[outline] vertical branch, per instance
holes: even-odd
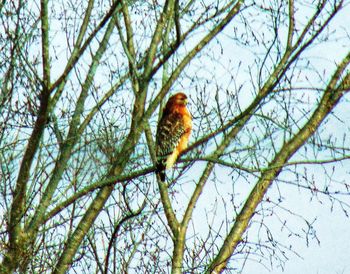
[[[150,73],[152,69],[152,65],[157,51],[157,48],[161,39],[164,27],[166,20],[171,20],[171,15],[173,11],[174,7],[174,3],[172,2],[175,0],[167,0],[164,6],[164,7],[163,11],[157,23],[155,31],[150,45],[147,54],[145,62],[144,71],[144,75],[142,76],[146,79],[150,78]]]
[[[156,177],[160,194],[161,200],[166,217],[168,225],[172,233],[172,237],[174,245],[174,248],[172,260],[172,274],[181,274],[182,270],[183,250],[184,250],[186,230],[182,228],[176,216],[173,208],[171,202],[168,191],[168,185],[162,181],[158,175]],[[145,133],[149,150],[153,163],[156,163],[155,145],[152,137],[152,133],[148,123],[145,129]]]
[[[20,168],[13,196],[13,201],[11,207],[9,226],[9,248],[8,252],[5,256],[3,265],[8,273],[12,272],[14,270],[20,265],[20,261],[23,260],[23,255],[26,251],[28,240],[21,226],[22,219],[24,215],[26,206],[26,197],[27,185],[30,175],[30,169],[32,165],[34,157],[38,149],[40,140],[43,134],[45,126],[47,122],[50,84],[49,37],[49,33],[48,10],[47,1],[43,0],[41,2],[41,22],[42,42],[43,82],[42,90],[40,96],[40,105],[36,121],[25,151]]]
[[[23,6],[23,1],[19,1],[18,7],[16,10],[17,18],[15,30],[13,39],[10,39],[11,51],[10,49],[9,65],[7,71],[3,75],[1,80],[0,93],[0,114],[2,111],[2,109],[7,101],[12,97],[13,87],[14,74],[16,66],[16,58],[19,51],[19,47],[22,42],[20,38],[20,17],[19,15]],[[5,126],[2,123],[1,126]]]
[[[179,229],[179,223],[174,212],[169,196],[168,191],[168,185],[166,184],[157,176],[157,180],[160,193],[161,199],[168,224],[171,230],[173,235],[171,236],[175,237]],[[155,146],[153,139],[151,130],[149,126],[149,124],[147,124],[145,128],[145,133],[148,146],[151,157],[153,163],[156,163],[156,159]]]
[[[126,31],[126,35],[127,39],[125,43],[124,39],[122,29],[121,25],[120,25],[118,16],[115,15],[114,18],[116,22],[117,28],[122,46],[123,46],[124,51],[128,59],[129,65],[129,72],[132,83],[133,90],[136,95],[139,91],[139,76],[138,69],[136,61],[136,55],[133,38],[133,34],[132,23],[128,9],[128,7],[123,1],[122,4],[122,11],[124,19],[124,23]]]
[[[180,17],[180,13],[179,0],[175,0],[174,7],[174,20],[176,32],[176,44],[180,44],[181,40],[181,32]]]
[[[46,91],[50,90],[50,65],[49,44],[49,31],[48,10],[48,0],[41,0],[41,15],[40,13],[41,18],[42,38],[42,51],[43,73],[43,77],[44,87]]]
[[[287,48],[291,48],[293,43],[293,36],[295,27],[294,6],[294,0],[289,0],[288,6],[289,10],[289,24],[287,40]]]

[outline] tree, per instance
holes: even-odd
[[[347,215],[349,187],[345,179],[333,184],[332,179],[346,169],[341,163],[348,161],[350,145],[346,135],[350,123],[342,118],[341,111],[347,103],[350,80],[349,24],[341,24],[341,17],[349,11],[349,2],[340,0],[298,1],[129,1],[125,0],[105,1],[18,1],[1,2],[1,80],[0,115],[1,206],[3,213],[1,221],[1,272],[63,273],[71,269],[85,273],[220,273],[225,269],[233,272],[244,265],[237,257],[251,258],[255,253],[271,252],[281,260],[291,248],[274,239],[275,232],[269,228],[268,218],[285,209],[293,219],[294,210],[284,207],[286,187],[294,186],[303,194],[330,200],[333,206],[340,206]],[[182,89],[190,96],[194,125],[191,145],[182,156],[176,168],[168,173],[168,184],[161,183],[154,174],[154,137],[158,114],[169,94]],[[289,237],[298,235],[288,225],[288,220],[281,221],[281,227],[287,229]],[[307,235],[313,232],[313,224],[301,215],[308,225]],[[243,195],[237,185],[243,185],[251,192]],[[341,125],[343,129],[331,130],[335,125]]]

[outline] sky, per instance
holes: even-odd
[[[289,201],[291,208],[297,206],[304,211],[304,215],[310,216],[310,219],[317,218],[314,224],[318,240],[311,240],[308,247],[305,239],[293,240],[293,249],[298,255],[290,253],[286,262],[283,270],[277,266],[272,267],[267,264],[268,268],[265,268],[260,264],[251,260],[243,269],[242,274],[254,273],[265,274],[293,274],[297,273],[304,274],[346,274],[350,273],[350,265],[349,261],[350,251],[350,219],[346,218],[343,212],[337,207],[331,212],[329,205],[325,205],[315,201],[310,202],[309,198],[304,195],[300,195],[295,191]],[[288,240],[284,239],[283,242],[288,244]]]

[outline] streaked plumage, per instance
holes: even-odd
[[[175,163],[181,152],[187,148],[189,138],[191,133],[192,125],[192,120],[191,115],[186,107],[187,101],[187,96],[183,93],[178,93],[170,97],[165,107],[157,128],[156,141],[157,167],[157,172],[160,176],[161,180],[165,182],[165,170],[171,168]]]

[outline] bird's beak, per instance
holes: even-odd
[[[185,105],[189,104],[188,103],[188,99],[185,99],[184,102]]]

